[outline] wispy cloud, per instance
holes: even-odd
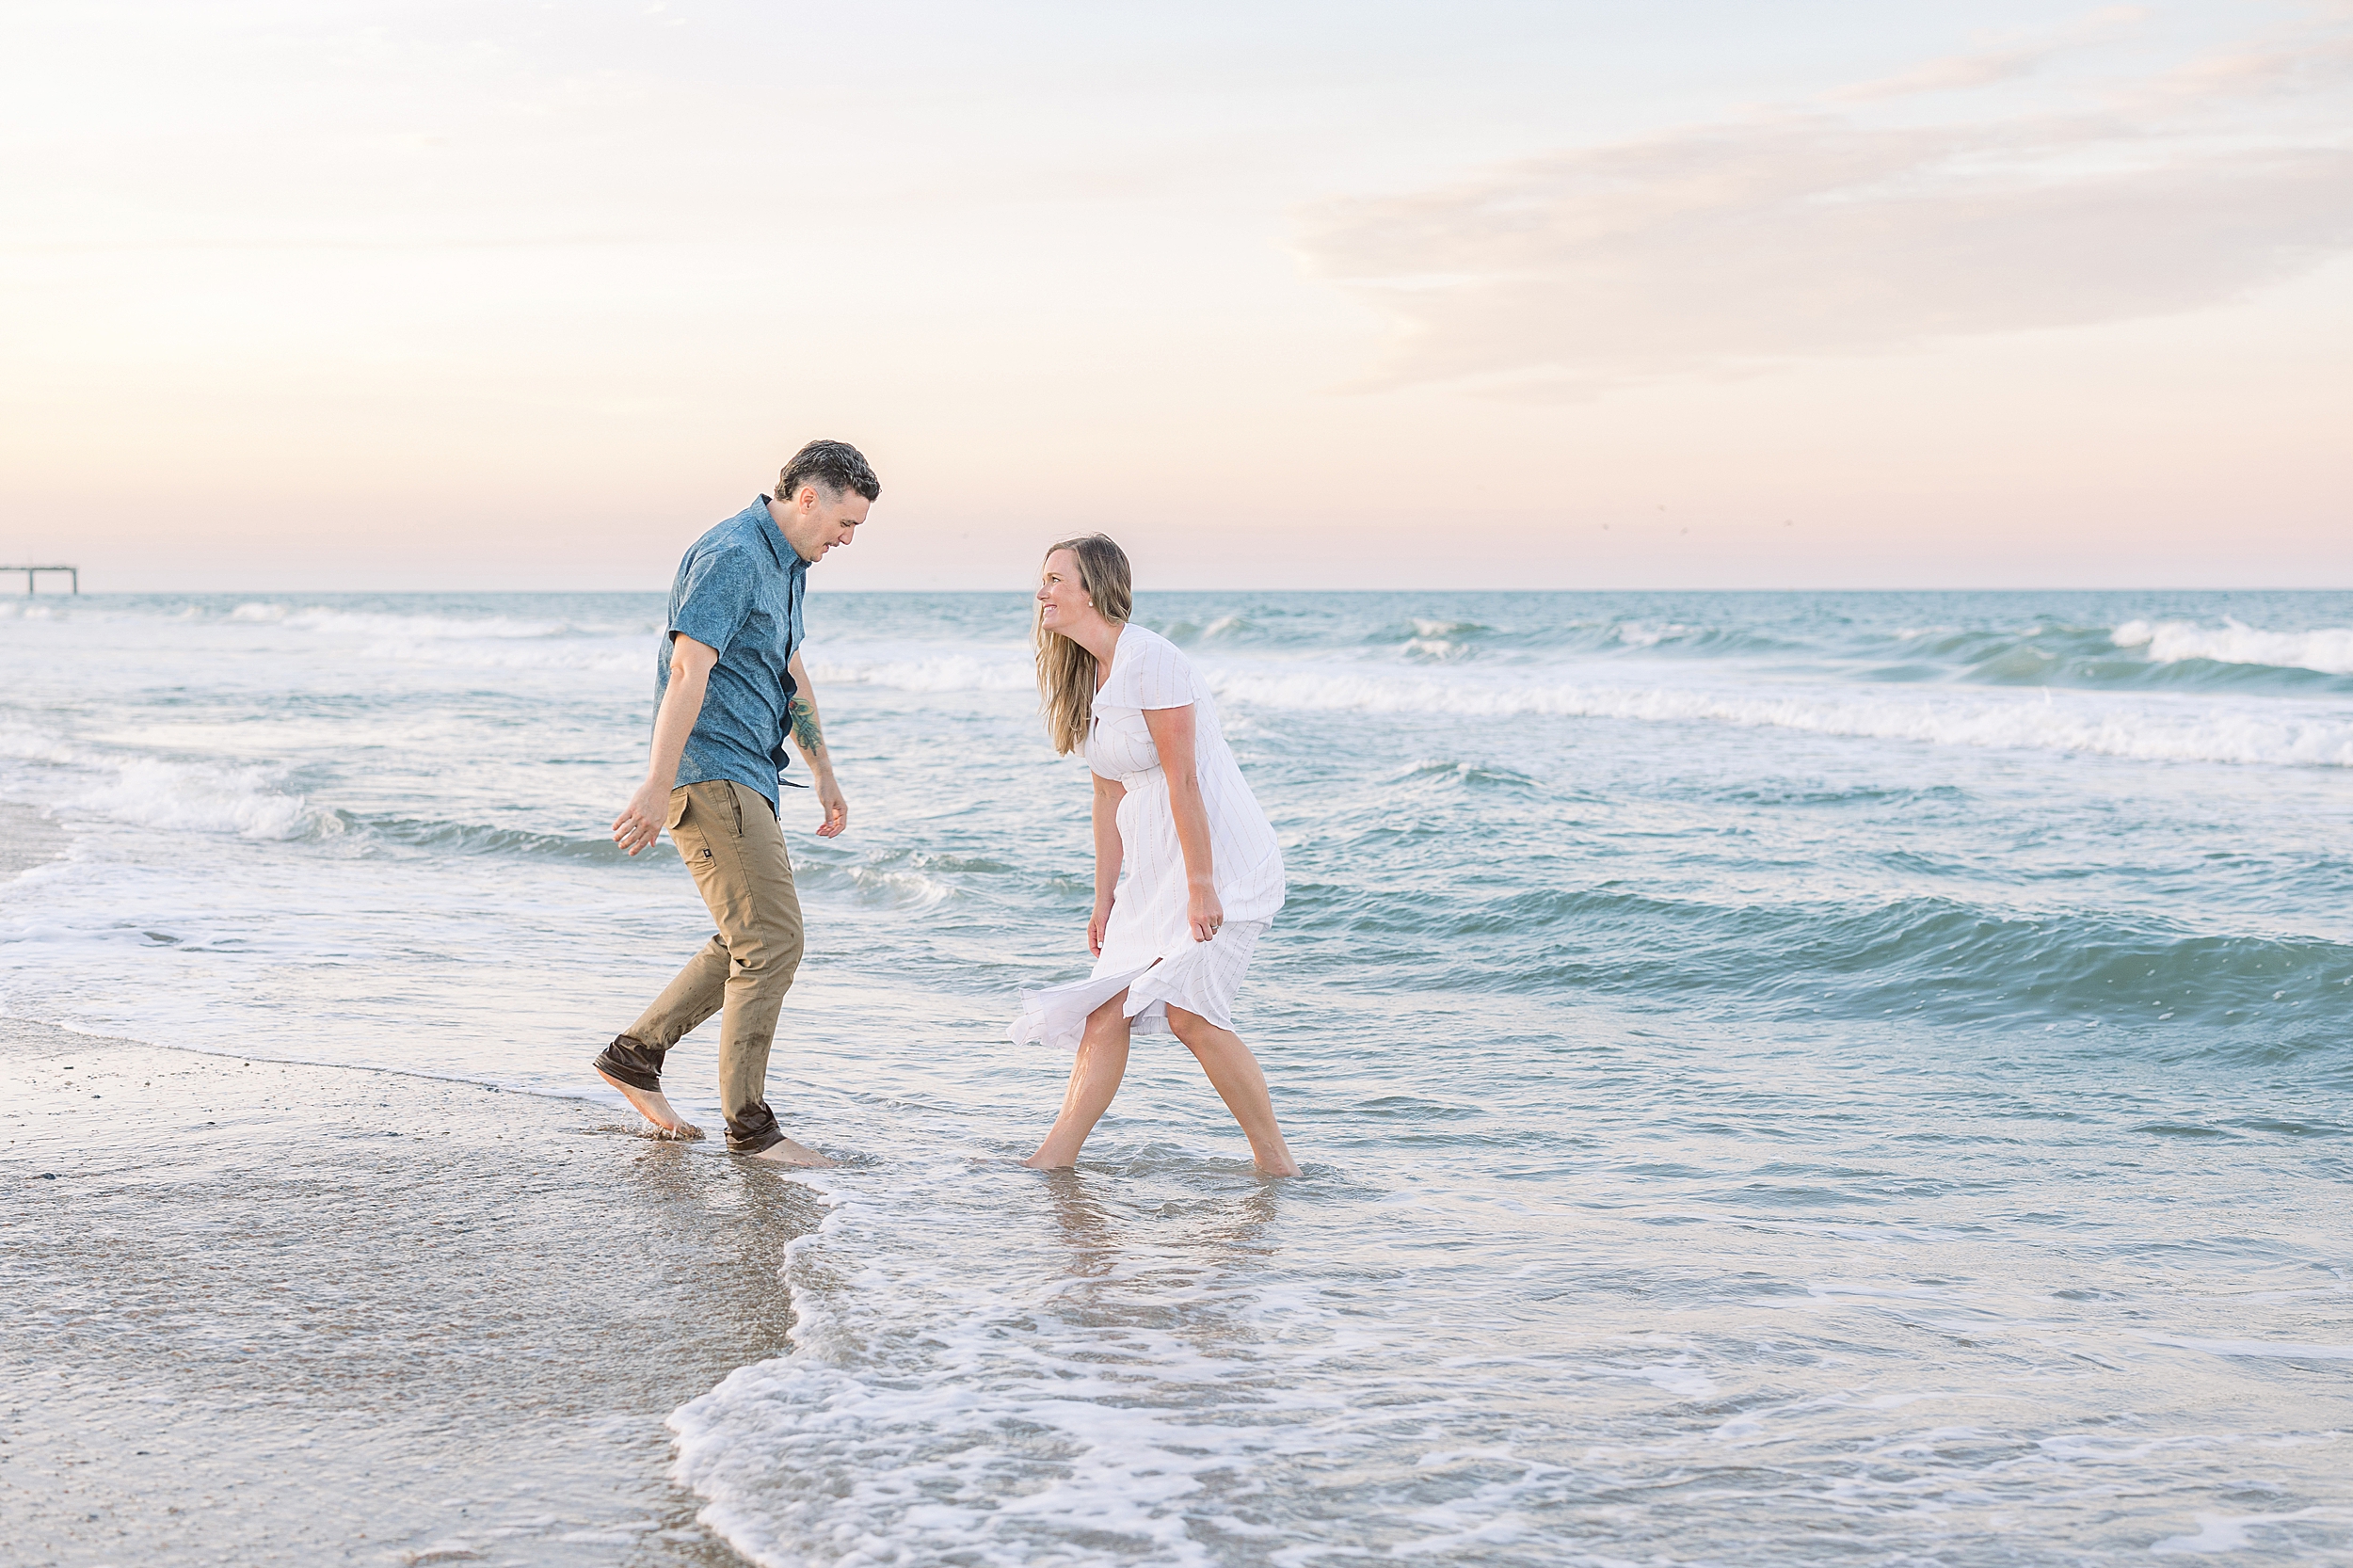
[[[1303,248],[1309,269],[1372,299],[1400,329],[1379,384],[1469,379],[1511,395],[1583,395],[1613,385],[1692,373],[1729,373],[1803,357],[1883,351],[1941,338],[2117,321],[2196,310],[2291,275],[2353,244],[2353,150],[2338,127],[2353,65],[2353,28],[2341,18],[2302,37],[2233,50],[2145,80],[2111,85],[2081,111],[1932,126],[1872,124],[1839,107],[1789,109],[1528,160],[1433,190],[1329,201],[1306,215]],[[2070,40],[1933,65],[1864,88],[1867,98],[2008,80]]]
[[[1833,102],[1865,103],[1988,87],[2026,77],[2051,62],[2110,38],[2146,20],[2147,12],[2138,7],[2116,7],[2098,11],[2073,24],[2044,31],[2040,37],[1996,47],[1935,59],[1892,76],[1838,88],[1825,96]]]

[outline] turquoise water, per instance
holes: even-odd
[[[1236,1016],[1266,1064],[1305,1179],[1267,1185],[1179,1047],[1146,1050],[1076,1175],[1014,1169],[1050,1118],[1065,1064],[1002,1043],[1016,986],[1082,973],[1089,887],[1083,769],[1048,754],[1032,712],[1021,595],[834,595],[817,590],[808,658],[854,815],[846,838],[819,841],[806,795],[784,803],[812,935],[771,1078],[791,1131],[852,1161],[817,1178],[829,1219],[791,1251],[794,1353],[739,1372],[675,1415],[680,1476],[745,1554],[772,1563],[2104,1562],[2182,1553],[2256,1562],[2353,1557],[2353,594],[1144,594],[1138,616],[1185,645],[1213,680],[1241,764],[1282,836],[1291,889]],[[676,861],[627,861],[603,832],[642,766],[658,596],[51,597],[0,610],[0,799],[40,802],[72,832],[72,856],[0,889],[0,1001],[9,1012],[173,1044],[444,1073],[593,1098],[584,1055],[629,1020],[706,929]],[[712,1112],[712,1044],[692,1038],[675,1073],[688,1114]]]

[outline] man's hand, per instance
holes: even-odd
[[[613,840],[632,856],[655,844],[667,819],[671,792],[662,788],[657,781],[649,779],[639,788],[613,823]]]
[[[825,813],[824,822],[815,830],[819,836],[830,839],[839,836],[846,829],[848,819],[848,807],[836,780],[829,770],[816,780],[817,797]]]
[[[632,856],[655,843],[667,822],[672,789],[684,749],[702,705],[710,672],[719,657],[715,649],[681,632],[672,634],[668,681],[656,717],[647,777],[613,823],[613,840]]]

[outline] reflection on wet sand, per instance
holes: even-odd
[[[5,1112],[11,1196],[0,1212],[0,1280],[29,1310],[0,1314],[0,1361],[22,1374],[8,1411],[0,1533],[12,1560],[94,1560],[127,1550],[145,1562],[303,1563],[380,1554],[479,1551],[533,1560],[658,1566],[739,1560],[695,1521],[696,1500],[670,1484],[664,1415],[736,1366],[781,1352],[792,1319],[778,1271],[790,1240],[817,1223],[815,1195],[774,1173],[612,1127],[603,1109],[408,1076],[195,1055],[0,1020],[0,1059],[17,1090]]]

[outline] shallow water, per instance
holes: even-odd
[[[856,1160],[820,1178],[827,1220],[790,1250],[796,1350],[737,1372],[673,1416],[680,1471],[739,1549],[768,1562],[1309,1563],[1392,1554],[1454,1562],[2086,1562],[2180,1552],[2297,1562],[2353,1553],[2353,595],[1143,595],[1138,616],[1185,644],[1213,680],[1241,763],[1282,835],[1292,889],[1237,1015],[1267,1064],[1305,1180],[1266,1185],[1179,1047],[1146,1047],[1080,1173],[1047,1178],[1011,1167],[1050,1117],[1064,1064],[1000,1043],[1016,986],[1081,973],[1088,880],[1083,771],[1047,753],[1032,709],[1020,596],[827,596],[819,588],[808,656],[854,813],[847,838],[819,841],[806,794],[784,802],[812,936],[772,1070],[772,1097],[797,1135]],[[419,1068],[548,1093],[591,1095],[584,1056],[632,1017],[704,929],[675,859],[627,861],[602,832],[641,765],[661,604],[653,595],[40,600],[0,614],[0,797],[54,810],[72,851],[0,889],[0,998],[12,1014],[251,1054]],[[688,1113],[712,1112],[709,1040],[674,1058]]]

